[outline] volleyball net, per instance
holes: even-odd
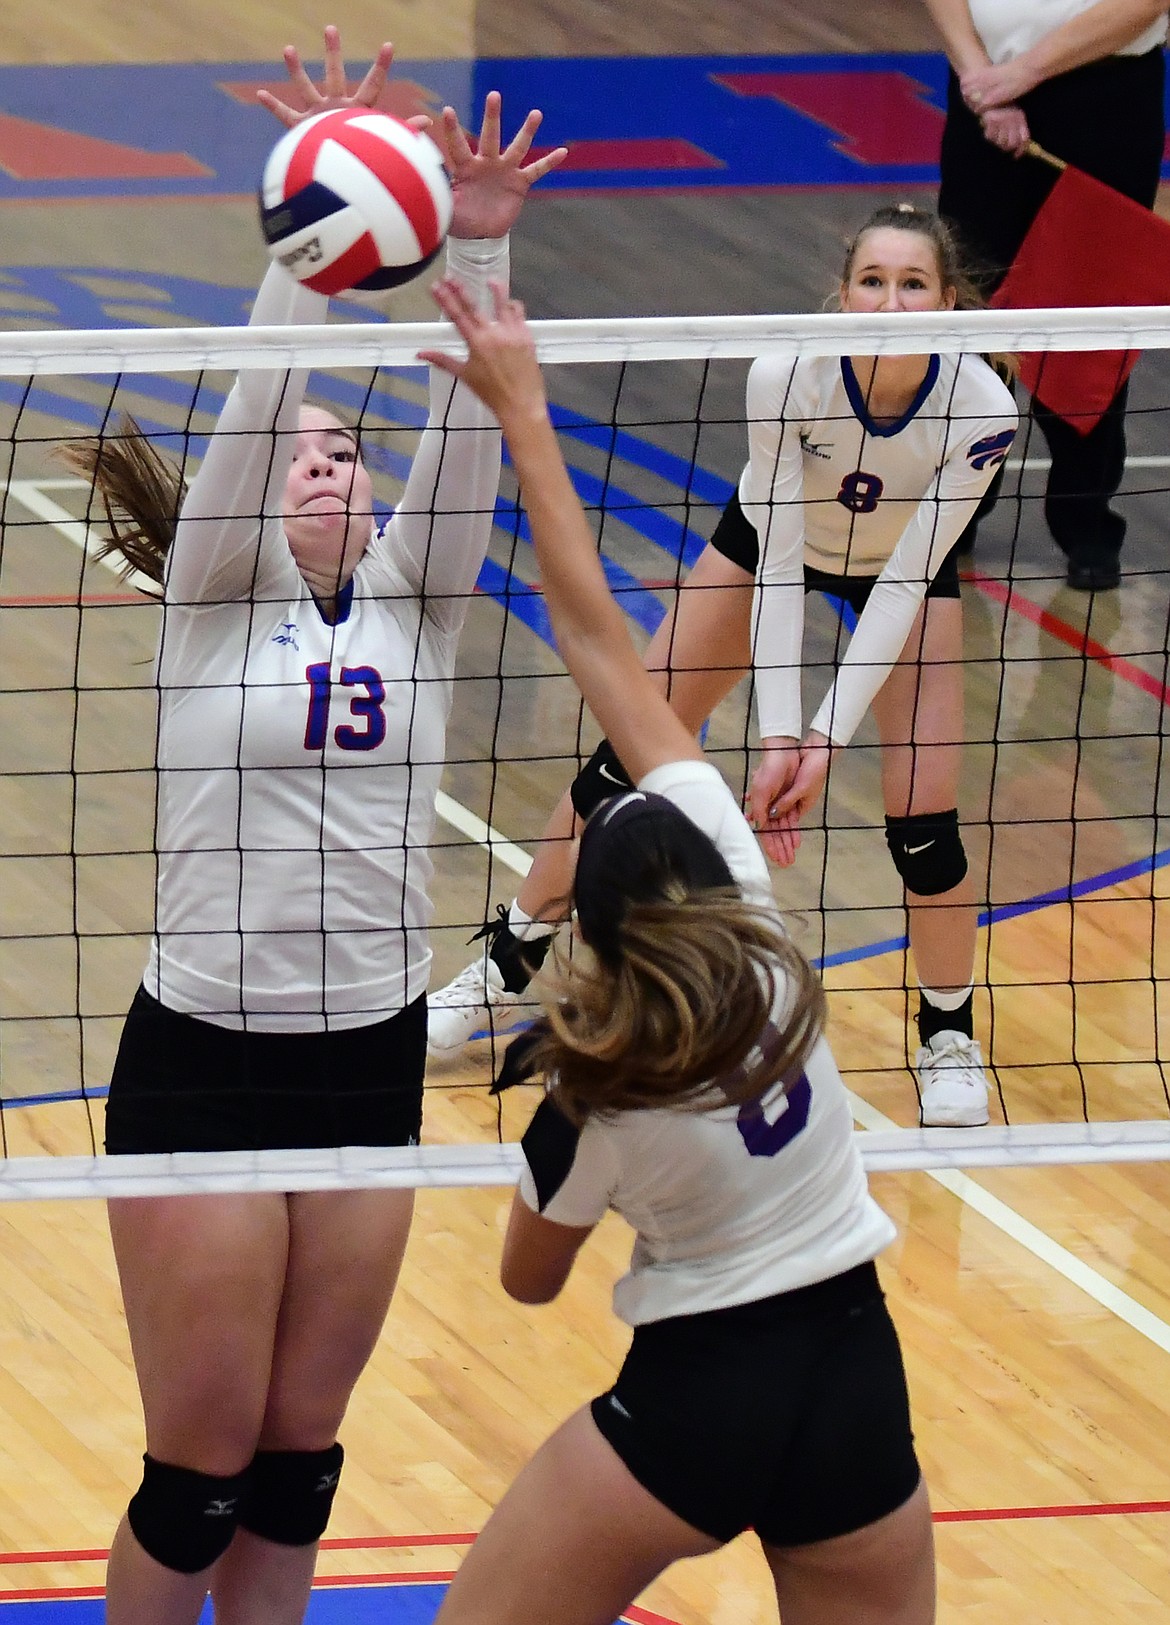
[[[1170,332],[1162,309],[558,321],[535,325],[566,458],[596,531],[610,584],[640,640],[655,629],[716,523],[745,459],[745,363],[770,347],[818,355],[1141,349],[1150,352],[1131,389],[1129,473],[1119,503],[1132,522],[1121,594],[1073,595],[1043,520],[1044,442],[1024,415],[997,509],[965,567],[967,721],[960,815],[982,913],[975,1011],[993,1085],[993,1122],[987,1130],[918,1130],[907,1033],[915,986],[900,883],[885,855],[877,739],[868,720],[837,761],[794,868],[775,872],[777,896],[798,917],[801,946],[821,963],[830,994],[830,1040],[854,1097],[868,1163],[887,1168],[1170,1158],[1170,964],[1162,920],[1170,846],[1162,823],[1170,569],[1135,537],[1162,525]],[[428,1143],[406,1151],[260,1152],[106,1159],[99,1156],[103,1101],[121,1022],[142,972],[155,904],[158,603],[96,558],[105,535],[91,487],[65,470],[57,450],[78,435],[117,435],[124,412],[192,474],[236,369],[312,367],[311,397],[359,429],[380,512],[394,506],[427,408],[419,348],[454,344],[445,326],[361,324],[297,329],[162,329],[0,334],[0,411],[5,422],[0,513],[0,1196],[511,1182],[529,1092],[499,1120],[485,1093],[499,1041],[474,1045],[467,1063],[428,1074]],[[434,842],[435,987],[468,962],[468,939],[514,894],[549,810],[598,737],[556,655],[523,514],[505,469],[492,541],[463,637]],[[706,747],[735,790],[746,788],[755,734],[746,680],[710,719]],[[805,645],[807,696],[823,694],[851,623],[848,605],[810,604]]]

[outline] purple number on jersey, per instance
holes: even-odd
[[[867,514],[875,511],[884,489],[884,483],[880,477],[859,470],[846,475],[837,494],[836,500],[854,514]]]
[[[335,738],[339,747],[348,750],[372,750],[382,743],[386,734],[386,723],[384,711],[385,689],[379,673],[371,665],[353,668],[342,667],[340,682],[346,686],[363,686],[367,691],[365,696],[354,695],[350,700],[350,710],[353,716],[366,719],[366,728],[360,732],[351,725],[343,725],[336,728]]]
[[[774,1121],[768,1121],[759,1102],[746,1103],[740,1107],[737,1119],[737,1128],[750,1155],[769,1157],[774,1156],[792,1141],[806,1126],[811,1104],[811,1088],[806,1074],[802,1073],[796,1084],[791,1087],[784,1098],[785,1107]]]
[[[339,725],[334,732],[335,743],[342,750],[370,751],[377,748],[387,736],[384,706],[386,695],[383,679],[373,666],[360,666],[355,668],[342,667],[339,679],[340,684],[347,687],[364,687],[365,695],[353,695],[349,702],[351,715],[364,720],[366,726],[360,730],[350,724]],[[306,679],[311,687],[305,734],[305,749],[320,750],[327,744],[331,688],[331,676],[329,663],[319,663],[306,667]]]
[[[310,697],[305,735],[305,749],[310,750],[320,750],[325,746],[327,735],[330,694],[330,668],[328,663],[319,663],[307,666],[305,675],[310,687]]]

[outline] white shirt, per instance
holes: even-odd
[[[894,1226],[870,1196],[855,1139],[846,1091],[825,1039],[818,1041],[801,1080],[786,1096],[779,1087],[755,1111],[728,1105],[708,1112],[641,1109],[585,1122],[570,1167],[542,1210],[546,1218],[570,1226],[592,1226],[611,1208],[622,1215],[637,1233],[630,1268],[614,1289],[614,1312],[632,1325],[760,1299],[831,1277],[876,1256],[894,1237]],[[655,768],[638,786],[668,797],[716,842],[746,899],[775,910],[766,863],[755,838],[725,782],[710,763],[686,761]],[[518,1188],[532,1210],[540,1208],[533,1171],[525,1166]]]
[[[159,695],[156,930],[144,984],[164,1005],[228,1027],[291,1032],[358,1026],[398,1011],[424,991],[429,976],[429,854],[458,638],[490,535],[500,460],[499,428],[473,395],[436,370],[430,378],[430,409],[401,504],[361,558],[334,625],[326,622],[292,558],[279,516],[307,374],[249,370],[239,374],[184,505],[168,560],[157,676]],[[327,302],[272,267],[251,314],[256,325],[324,320]],[[449,241],[449,265],[476,297],[484,298],[487,278],[507,276],[507,244]]]
[[[904,417],[893,424],[872,421],[849,357],[769,354],[754,361],[748,378],[749,461],[740,480],[740,500],[762,543],[753,618],[753,654],[760,737],[802,737],[800,677],[804,613],[804,564],[832,574],[877,578],[836,677],[810,726],[839,745],[847,744],[904,646],[928,587],[974,511],[1015,436],[1018,416],[1010,391],[978,355],[931,356],[922,386]]]
[[[1023,54],[1045,36],[1099,2],[1099,0],[968,0],[969,11],[976,31],[992,63],[997,65]],[[1168,27],[1167,13],[1163,14],[1114,55],[1141,55],[1166,42]],[[1086,109],[1086,117],[1092,117],[1092,109]]]

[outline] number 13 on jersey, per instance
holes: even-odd
[[[384,705],[386,694],[384,684],[378,671],[371,666],[341,667],[336,686],[353,691],[347,695],[349,715],[358,721],[338,724],[333,731],[333,740],[341,750],[368,751],[376,748],[385,740],[386,724]],[[308,665],[305,675],[310,689],[304,742],[306,750],[322,750],[329,741],[330,715],[334,685],[329,662]]]

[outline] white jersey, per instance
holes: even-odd
[[[828,1045],[820,1039],[799,1082],[785,1095],[779,1086],[757,1107],[727,1105],[708,1112],[639,1109],[585,1122],[563,1166],[524,1167],[518,1188],[529,1207],[566,1226],[593,1226],[610,1208],[620,1213],[637,1233],[630,1268],[614,1289],[614,1311],[632,1325],[761,1299],[831,1277],[876,1256],[894,1237],[894,1226],[870,1196],[855,1139],[846,1092]],[[638,787],[666,796],[715,842],[747,900],[775,910],[766,861],[732,794],[712,764],[688,760],[656,768]],[[538,1111],[555,1111],[548,1101]]]
[[[753,655],[761,737],[802,737],[800,675],[803,634],[805,564],[834,575],[877,578],[833,684],[810,725],[838,745],[847,744],[901,652],[930,583],[971,517],[1013,439],[1019,416],[1010,392],[986,362],[974,355],[931,356],[922,385],[905,415],[893,424],[873,421],[849,357],[798,358],[774,353],[754,361],[748,380],[749,461],[740,481],[740,502],[762,541],[753,620]]]
[[[339,601],[336,625],[326,621],[290,554],[280,514],[307,374],[248,370],[240,373],[185,501],[168,561],[158,669],[159,702],[156,932],[144,981],[163,1005],[229,1027],[292,1032],[358,1026],[394,1013],[423,993],[428,982],[430,843],[459,633],[489,539],[501,461],[496,422],[470,392],[432,370],[429,415],[399,508],[369,546]],[[323,320],[327,302],[273,266],[255,302],[254,325]],[[476,299],[485,299],[487,277],[507,277],[507,243],[449,241],[448,264]]]
[[[998,65],[1024,53],[1053,31],[1098,4],[1100,0],[968,0],[972,23],[992,63]],[[1164,43],[1167,36],[1167,13],[1163,13],[1115,51],[1115,55],[1142,55]]]

